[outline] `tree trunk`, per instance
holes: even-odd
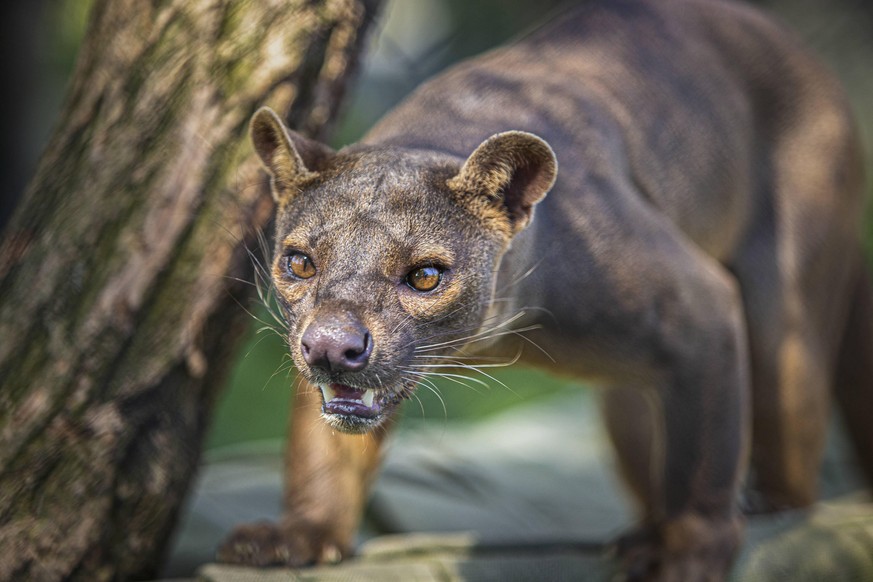
[[[0,580],[138,579],[155,573],[178,511],[198,463],[203,436],[231,354],[249,318],[242,307],[251,297],[252,264],[245,251],[272,216],[272,203],[246,137],[247,119],[263,103],[286,113],[289,125],[318,138],[333,116],[379,0],[197,0],[173,1],[97,0],[58,127],[0,246]]]

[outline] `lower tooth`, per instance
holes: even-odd
[[[371,408],[373,404],[375,393],[371,388],[365,391],[362,397],[362,401],[367,408]]]
[[[321,385],[320,388],[322,392],[325,402],[329,402],[336,397],[335,391],[328,385]]]

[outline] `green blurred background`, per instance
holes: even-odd
[[[530,29],[559,7],[579,3],[556,0],[390,0],[373,32],[365,63],[337,125],[332,145],[338,147],[355,141],[373,122],[421,81],[455,61],[482,52]],[[4,43],[1,64],[5,67],[2,116],[5,124],[0,141],[4,163],[0,175],[0,225],[4,224],[18,196],[25,187],[60,108],[66,82],[75,60],[75,53],[86,26],[91,0],[33,0],[7,3],[0,9],[0,42]],[[253,440],[281,438],[285,434],[293,376],[282,339],[270,331],[258,333],[261,324],[255,320],[216,414],[207,447],[215,448]],[[759,2],[780,15],[834,68],[847,86],[861,125],[870,164],[873,137],[873,4],[863,0],[768,0]],[[428,389],[420,389],[415,400],[406,405],[404,423],[449,423],[452,419],[480,417],[575,386],[534,371],[522,369],[498,369],[492,372],[497,381],[482,377],[491,387],[487,389],[472,383],[470,388],[451,382],[437,382],[441,398]],[[245,306],[261,319],[268,317],[261,306]]]

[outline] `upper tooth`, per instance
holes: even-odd
[[[371,408],[373,404],[375,393],[371,388],[365,391],[362,397],[362,401],[367,408]]]
[[[325,402],[329,402],[336,397],[335,391],[328,385],[321,385],[320,388],[322,392]]]

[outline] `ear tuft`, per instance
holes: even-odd
[[[334,154],[331,148],[288,129],[276,113],[268,107],[263,107],[254,114],[250,124],[250,134],[253,145],[265,168],[273,177],[273,194],[277,202],[287,202],[297,190],[297,186],[316,177],[316,170],[322,169]]]
[[[548,192],[553,185],[557,174],[557,162],[554,152],[548,144],[536,135],[519,131],[510,131],[494,135],[483,142],[471,155],[463,165],[458,175],[448,181],[448,186],[479,208],[484,198],[492,208],[497,205],[508,220],[510,235],[517,234],[531,221],[534,207]]]

